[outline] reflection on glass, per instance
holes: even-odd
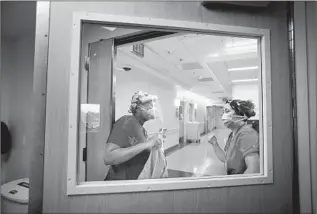
[[[81,121],[84,125],[82,126],[86,127],[85,131],[88,132],[96,132],[100,131],[99,126],[100,128],[100,105],[98,104],[81,104]]]
[[[95,155],[94,159],[104,163],[104,177],[99,180],[125,180],[213,176],[252,173],[260,173],[260,166],[259,125],[261,121],[260,109],[261,69],[259,65],[258,43],[256,39],[250,39],[227,36],[176,33],[168,36],[137,42],[142,45],[142,55],[134,54],[134,43],[115,46],[116,56],[113,70],[115,77],[115,122],[107,138],[102,143],[104,150],[100,156]],[[100,123],[111,123],[110,119],[100,112]],[[123,29],[117,28],[111,34],[119,30],[122,35]],[[93,150],[95,146],[86,142]],[[88,76],[95,70],[90,70]],[[112,90],[110,84],[108,90]]]

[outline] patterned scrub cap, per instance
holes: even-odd
[[[157,99],[157,97],[146,92],[140,91],[136,91],[132,97],[132,98],[130,106],[129,113],[133,112],[136,107],[148,102],[153,101]]]

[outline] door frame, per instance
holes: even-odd
[[[270,30],[248,27],[241,27],[206,23],[152,18],[104,14],[80,12],[73,12],[73,18],[72,33],[71,62],[69,98],[69,118],[68,151],[77,151],[77,111],[72,111],[78,108],[78,87],[81,34],[82,23],[86,22],[91,23],[99,23],[110,24],[118,26],[129,26],[149,28],[153,28],[157,30],[169,30],[187,32],[212,33],[226,35],[234,35],[242,37],[248,37],[261,38],[260,42],[261,46],[261,68],[268,72],[261,72],[262,85],[265,90],[261,90],[266,100],[261,100],[261,105],[263,101],[264,112],[263,116],[261,108],[262,123],[266,125],[260,127],[265,131],[261,133],[261,140],[265,135],[266,144],[261,143],[264,149],[261,150],[261,157],[267,156],[264,163],[264,175],[257,175],[245,177],[240,175],[227,178],[217,177],[202,179],[193,179],[189,178],[181,180],[177,179],[168,179],[168,181],[156,180],[146,181],[120,182],[113,183],[109,182],[77,182],[77,172],[76,168],[77,164],[77,153],[69,153],[67,158],[68,160],[67,183],[67,195],[90,194],[110,193],[121,192],[136,192],[152,190],[160,190],[199,188],[208,187],[217,187],[273,183],[272,141],[271,84],[270,34]]]
[[[295,77],[296,81],[295,85],[296,89],[295,93],[296,101],[297,115],[294,116],[297,118],[296,128],[297,126],[297,135],[296,144],[294,149],[297,154],[297,160],[295,160],[298,166],[297,174],[295,170],[294,176],[298,176],[299,200],[299,205],[300,213],[317,213],[317,194],[316,190],[317,182],[317,164],[316,113],[316,67],[312,63],[316,63],[315,59],[316,55],[316,49],[312,50],[314,47],[311,40],[315,35],[309,35],[313,31],[308,23],[313,24],[315,23],[309,19],[311,14],[309,10],[313,10],[314,8],[308,5],[308,2],[294,2],[293,5],[294,13],[293,17],[294,21],[294,43]],[[316,27],[315,28],[315,32],[317,32]],[[315,10],[317,7],[315,4]]]
[[[44,165],[45,145],[46,135],[45,137],[46,123],[46,114],[47,82],[48,60],[49,45],[50,17],[50,1],[36,2],[36,20],[35,45],[34,62],[33,85],[33,104],[31,126],[32,124],[32,130],[30,134],[30,139],[32,140],[30,173],[29,178],[30,185],[29,196],[28,213],[42,213],[43,205],[44,171],[45,173]]]

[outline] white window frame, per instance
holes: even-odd
[[[67,185],[67,195],[105,194],[110,193],[136,192],[157,191],[187,189],[235,186],[248,185],[256,185],[273,183],[272,127],[271,73],[270,38],[270,30],[256,28],[224,25],[196,22],[152,18],[103,14],[80,12],[75,12],[73,15],[71,52],[71,64],[69,88],[68,154]],[[260,118],[262,118],[260,125],[260,140],[261,174],[247,175],[216,176],[208,177],[199,177],[177,178],[121,181],[112,181],[78,182],[77,175],[77,171],[78,151],[78,143],[77,134],[79,103],[78,97],[79,93],[79,81],[81,45],[81,27],[83,22],[109,24],[117,26],[134,26],[168,30],[183,31],[203,33],[212,33],[260,38],[259,43],[259,49],[261,56],[261,73],[260,78],[263,86],[259,88],[260,102]]]

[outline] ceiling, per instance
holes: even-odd
[[[168,38],[158,39],[154,41],[145,42],[144,58],[139,57],[132,53],[132,45],[123,46],[118,48],[117,66],[121,66],[128,61],[120,60],[120,54],[131,58],[136,63],[140,63],[153,69],[161,75],[174,80],[183,87],[192,92],[205,97],[209,99],[218,100],[224,97],[231,98],[233,84],[244,84],[253,80],[258,78],[259,69],[256,68],[259,64],[258,48],[256,39],[251,39],[223,36],[195,34],[174,34]]]

